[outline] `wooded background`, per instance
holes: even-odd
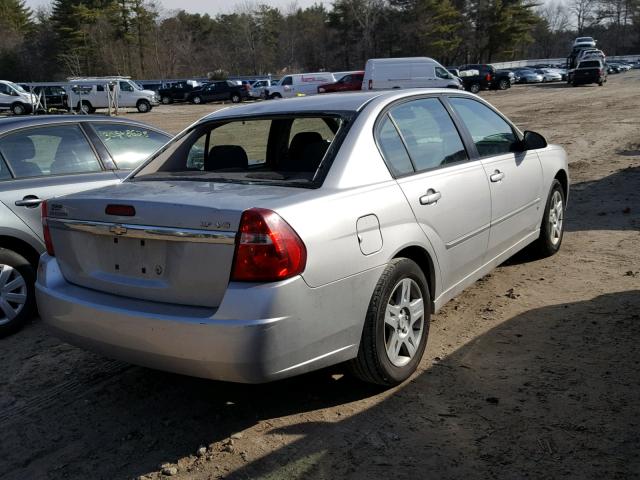
[[[291,7],[280,10],[263,3],[243,3],[234,13],[211,16],[177,11],[165,12],[161,4],[146,0],[53,0],[49,7],[31,11],[22,0],[0,0],[0,78],[21,81],[46,81],[63,79],[69,76],[104,75],[128,75],[140,79],[204,76],[223,78],[229,75],[281,75],[288,72],[363,69],[368,57],[431,56],[446,65],[534,58],[566,57],[576,36],[594,36],[607,55],[640,54],[640,0],[572,0],[538,3],[525,0],[335,0],[329,8],[319,4],[306,8]]]

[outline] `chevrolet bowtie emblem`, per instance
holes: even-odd
[[[127,228],[120,225],[114,225],[116,226],[111,226],[109,229],[110,232],[115,234],[118,235],[122,235],[126,233],[127,232]]]

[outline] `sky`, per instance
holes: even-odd
[[[212,14],[233,12],[239,5],[246,3],[246,0],[158,0],[158,3],[162,4],[165,10],[183,9],[191,13],[207,13]],[[306,7],[316,3],[324,3],[328,5],[330,1],[308,0],[250,0],[249,3],[264,3],[281,9],[287,11],[288,7],[295,3],[300,7]],[[52,0],[26,0],[26,4],[33,9],[40,6],[45,6],[50,4]]]

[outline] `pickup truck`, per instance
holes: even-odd
[[[195,81],[180,81],[172,84],[167,88],[162,88],[157,91],[162,104],[169,104],[175,102],[183,102],[188,100],[189,96],[193,90],[202,87],[202,85]]]
[[[607,78],[607,72],[601,60],[584,60],[579,63],[573,74],[571,83],[574,87],[581,85],[596,83],[600,86],[603,86]]]

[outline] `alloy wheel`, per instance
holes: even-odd
[[[403,278],[394,288],[387,303],[384,320],[384,338],[387,356],[392,364],[397,367],[401,367],[409,363],[415,355],[421,340],[424,328],[424,302],[421,290],[416,282],[410,278]]]
[[[559,191],[556,190],[552,196],[549,211],[549,216],[548,220],[549,224],[549,239],[552,245],[557,245],[560,241],[562,237],[563,221],[563,203],[562,196]]]

